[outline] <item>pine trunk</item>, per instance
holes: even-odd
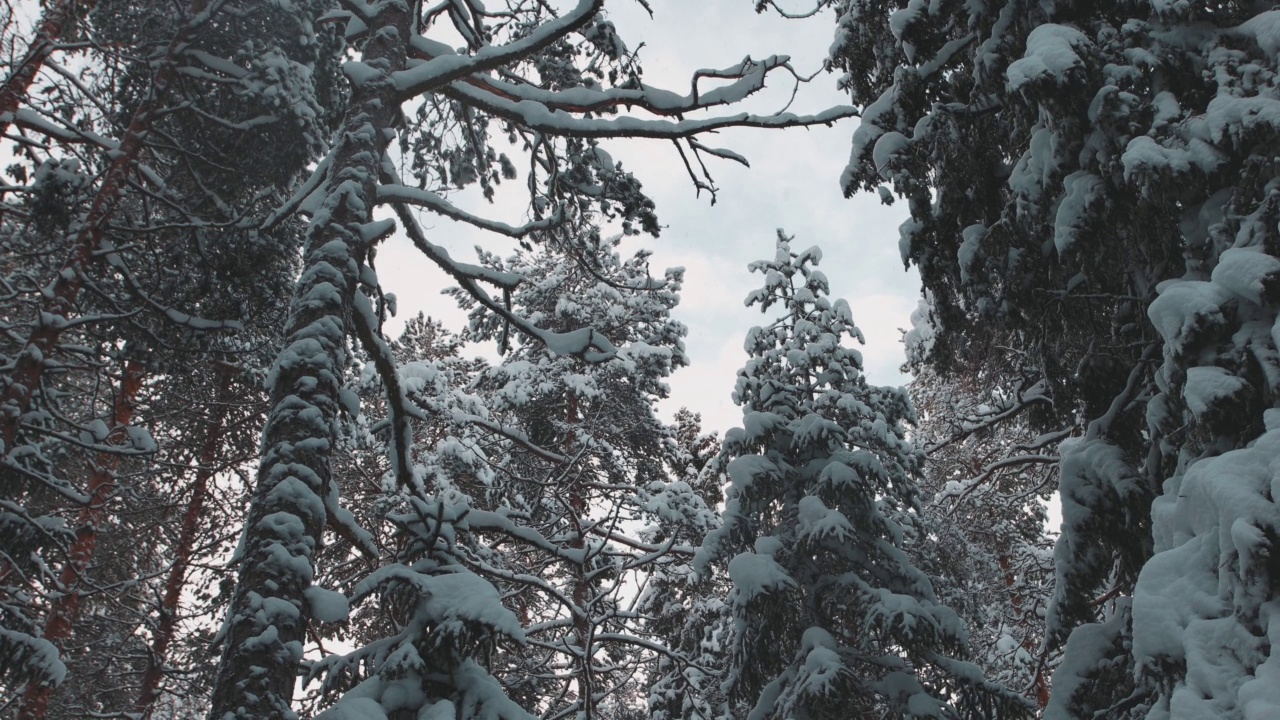
[[[591,626],[589,622],[589,608],[590,584],[587,578],[587,569],[583,553],[581,563],[575,566],[572,590],[572,597],[575,608],[574,626],[578,648],[580,668],[578,678],[581,704],[579,717],[588,720],[593,717],[594,703],[594,687],[591,662]],[[569,492],[569,502],[575,533],[568,544],[572,550],[585,551],[585,532],[582,527],[587,508],[587,504],[581,488],[581,480],[573,478]],[[569,430],[565,444],[571,456],[574,451],[575,439],[574,429],[578,421],[578,404],[576,396],[569,394],[566,419]]]
[[[156,67],[149,96],[136,111],[102,176],[102,182],[87,211],[72,229],[71,254],[49,286],[41,291],[44,298],[36,327],[27,338],[15,361],[11,378],[0,399],[0,436],[5,454],[11,453],[19,431],[22,416],[30,409],[33,398],[42,380],[45,359],[51,357],[59,342],[62,330],[71,318],[84,283],[84,274],[100,252],[109,220],[114,213],[161,107],[160,103],[176,75],[177,55],[186,45],[194,23],[183,23]],[[205,10],[206,0],[194,0],[187,16],[195,16]]]
[[[232,399],[232,387],[228,371],[223,368],[219,373],[220,384],[206,428],[204,443],[200,451],[198,468],[191,489],[191,497],[184,512],[178,541],[172,552],[174,560],[166,581],[165,592],[159,610],[159,619],[151,645],[148,665],[143,675],[139,694],[132,711],[139,720],[148,718],[158,697],[168,650],[177,631],[181,596],[186,584],[186,576],[198,535],[209,483],[215,473],[220,449],[227,432],[227,417]]]
[[[1036,671],[1032,686],[1037,707],[1042,712],[1047,707],[1050,691],[1045,660],[1042,650],[1029,633],[1025,632],[1027,623],[1022,593],[1015,589],[1016,579],[1012,565],[1012,560],[1007,553],[1001,552],[997,559],[1010,600],[1010,605],[1014,611],[1023,632],[1022,648],[1032,656],[1038,658]]]
[[[88,13],[96,4],[96,0],[55,0],[46,6],[35,37],[25,54],[0,87],[0,135],[7,133],[15,112],[26,102],[32,84],[59,41],[77,15]]]
[[[89,566],[97,543],[99,527],[104,519],[106,504],[115,485],[115,472],[119,458],[118,454],[99,454],[90,474],[88,490],[90,501],[80,512],[77,519],[77,534],[69,550],[67,562],[60,573],[59,582],[61,593],[52,602],[42,637],[62,650],[79,615],[80,592],[78,586],[84,572]],[[107,444],[119,445],[128,442],[126,428],[132,420],[137,398],[145,375],[142,366],[135,362],[125,361],[120,390],[114,400]],[[27,686],[17,720],[38,720],[46,715],[54,687],[44,683],[32,683]]]
[[[353,84],[350,102],[325,183],[325,197],[310,226],[303,266],[291,303],[284,348],[272,368],[271,407],[264,427],[262,460],[238,558],[240,575],[221,637],[223,652],[214,687],[210,719],[250,718],[264,720],[297,717],[290,708],[310,614],[306,597],[313,577],[315,556],[326,519],[324,500],[330,489],[331,462],[353,298],[359,275],[359,260],[368,248],[362,227],[371,222],[382,157],[401,116],[399,98],[389,74],[404,67],[412,15],[402,3],[383,3],[380,8],[361,62],[375,73]]]

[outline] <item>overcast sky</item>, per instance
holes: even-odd
[[[744,308],[743,298],[760,283],[745,267],[751,261],[772,256],[777,227],[794,236],[793,249],[821,245],[833,296],[847,298],[868,343],[862,349],[871,383],[900,384],[908,379],[897,371],[903,357],[899,329],[907,327],[920,290],[916,274],[905,272],[899,255],[897,227],[907,215],[904,204],[885,207],[871,194],[843,199],[837,180],[847,161],[855,119],[834,126],[780,131],[737,130],[702,139],[705,144],[733,149],[749,158],[752,168],[719,160],[708,164],[720,192],[714,207],[705,193],[698,199],[675,149],[669,142],[643,141],[611,142],[605,146],[624,167],[635,173],[656,203],[663,230],[659,239],[643,237],[636,246],[652,249],[655,275],[664,267],[685,266],[687,283],[675,316],[689,327],[687,346],[692,364],[671,377],[672,399],[663,405],[667,415],[683,404],[704,415],[704,427],[721,431],[739,424],[741,415],[730,399],[736,371],[744,362],[743,340],[749,327],[762,323],[758,310]],[[605,5],[622,38],[634,49],[641,43],[645,83],[686,93],[694,70],[732,66],[748,55],[758,60],[775,54],[790,55],[795,69],[806,76],[820,69],[835,26],[829,14],[804,21],[784,21],[770,14],[755,15],[751,0],[649,0],[655,15],[651,20],[635,0],[612,0]],[[460,329],[466,320],[448,298],[438,294],[449,281],[402,241],[393,242],[379,254],[379,275],[385,286],[399,296],[401,320],[422,310]],[[511,243],[444,219],[430,219],[429,233],[458,257],[472,257],[477,242],[502,256],[511,252]],[[801,90],[791,111],[805,113],[848,102],[835,88],[835,75],[821,74]],[[469,193],[455,200],[468,209],[518,224],[523,203],[516,201],[488,206]],[[782,73],[748,109],[756,113],[776,111],[786,103],[792,88]],[[521,184],[507,183],[511,193]]]

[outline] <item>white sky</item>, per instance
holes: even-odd
[[[897,371],[903,359],[899,328],[907,328],[920,291],[917,275],[905,271],[899,256],[897,227],[907,215],[904,204],[886,207],[870,194],[844,200],[837,182],[847,160],[856,119],[829,127],[780,131],[735,130],[701,138],[705,144],[732,149],[748,157],[752,168],[710,158],[708,166],[720,192],[714,207],[705,193],[698,199],[674,146],[662,141],[608,142],[604,147],[636,175],[654,200],[664,229],[659,239],[642,237],[638,243],[654,252],[651,265],[657,275],[663,267],[682,266],[687,270],[682,302],[674,315],[690,328],[686,343],[692,364],[671,377],[672,398],[663,405],[668,415],[683,404],[703,415],[705,429],[723,431],[740,423],[741,414],[730,399],[736,372],[746,357],[741,345],[748,329],[762,320],[758,310],[744,308],[743,299],[760,281],[745,268],[750,261],[772,256],[777,227],[794,236],[795,250],[820,244],[833,296],[847,298],[868,343],[862,349],[871,383],[900,384],[908,379]],[[612,0],[605,5],[623,40],[634,50],[641,41],[645,83],[686,93],[693,71],[730,66],[744,59],[787,53],[801,75],[820,70],[835,26],[829,14],[802,21],[784,21],[771,14],[755,15],[750,0],[651,0],[653,20],[632,0]],[[451,283],[404,241],[393,241],[378,254],[379,279],[399,298],[401,320],[422,311],[460,329],[466,319],[440,291]],[[430,237],[461,258],[470,257],[477,242],[504,257],[514,248],[513,243],[444,219],[424,217]],[[836,75],[822,74],[801,90],[791,111],[805,113],[848,102],[835,88]],[[521,222],[523,181],[505,183],[513,201],[489,206],[470,191],[454,199],[466,209],[515,223]],[[748,109],[760,113],[781,109],[791,94],[790,77],[781,73]]]

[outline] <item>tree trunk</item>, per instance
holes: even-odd
[[[83,573],[90,563],[97,543],[99,526],[105,517],[106,503],[113,488],[119,455],[102,453],[98,456],[90,475],[88,490],[90,501],[80,512],[77,519],[77,534],[69,550],[67,563],[61,571],[59,581],[61,594],[52,601],[42,637],[62,650],[78,616],[80,595],[78,587]],[[145,375],[142,366],[136,362],[126,361],[123,366],[121,387],[114,400],[107,444],[121,444],[127,441],[126,427],[131,422],[137,397]],[[24,693],[17,720],[37,720],[46,714],[53,687],[44,683],[29,683]]]
[[[1041,649],[1025,631],[1027,622],[1025,618],[1023,595],[1015,589],[1016,581],[1012,565],[1012,560],[1007,553],[1001,552],[997,559],[1005,585],[1010,594],[1010,604],[1016,614],[1023,633],[1022,648],[1037,659],[1037,667],[1033,683],[1036,705],[1042,713],[1047,706],[1050,690],[1045,659]]]
[[[302,271],[291,304],[284,349],[277,358],[271,374],[271,405],[263,433],[263,450],[253,501],[238,554],[239,574],[228,617],[220,636],[223,652],[217,673],[209,717],[213,720],[244,718],[259,720],[297,717],[290,708],[310,614],[306,597],[314,572],[315,555],[326,519],[324,500],[330,487],[331,461],[352,304],[359,274],[359,261],[369,245],[362,227],[371,222],[381,161],[400,118],[400,100],[389,74],[404,68],[412,15],[404,3],[381,3],[363,54],[361,81],[353,83],[351,99],[325,183],[325,197],[310,226]]]
[[[55,0],[46,6],[36,35],[25,54],[0,87],[0,136],[8,131],[13,115],[28,98],[30,87],[58,42],[76,15],[89,12],[96,4],[96,0]]]
[[[146,720],[150,715],[159,693],[167,651],[176,633],[182,592],[185,587],[186,575],[197,538],[204,505],[208,495],[208,484],[214,475],[221,445],[227,431],[227,417],[233,396],[230,372],[223,366],[218,373],[220,384],[215,398],[213,410],[206,425],[204,444],[200,452],[195,479],[191,487],[191,497],[183,516],[179,539],[173,550],[173,563],[166,581],[165,592],[159,610],[159,619],[151,645],[148,665],[143,675],[139,694],[131,712],[140,720]]]
[[[71,228],[72,252],[53,281],[42,291],[43,299],[36,326],[17,355],[11,377],[0,399],[0,433],[5,454],[11,453],[19,431],[22,416],[30,409],[33,398],[42,379],[45,359],[52,356],[59,342],[62,330],[73,313],[84,282],[84,273],[95,259],[104,239],[108,221],[115,211],[159,110],[161,101],[175,77],[178,52],[184,48],[195,25],[185,21],[174,36],[161,60],[157,63],[150,94],[135,112],[102,177],[102,183],[85,215]],[[187,14],[192,18],[205,10],[206,0],[194,0]],[[3,488],[10,497],[17,494]]]
[[[572,597],[575,608],[574,629],[577,637],[580,668],[578,681],[580,693],[580,716],[584,720],[591,720],[594,710],[594,687],[591,662],[591,628],[588,609],[590,590],[584,553],[582,561],[574,570]],[[572,479],[569,490],[569,504],[575,532],[568,545],[572,550],[585,551],[585,533],[581,527],[587,510],[587,503],[582,491],[581,479]],[[567,402],[566,422],[569,428],[566,440],[567,455],[573,457],[576,437],[574,430],[579,419],[577,397],[570,392]]]

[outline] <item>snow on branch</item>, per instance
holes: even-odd
[[[38,111],[28,108],[20,108],[13,112],[0,115],[0,122],[7,123],[38,133],[54,140],[71,144],[89,144],[110,152],[114,151],[120,146],[118,142],[104,138],[96,133],[70,128],[47,119]]]
[[[546,218],[518,226],[514,226],[474,215],[462,210],[432,191],[410,187],[400,184],[385,184],[378,187],[377,198],[379,203],[405,203],[429,209],[437,214],[512,238],[522,238],[536,231],[550,229],[562,222],[562,215],[558,212]]]
[[[777,69],[787,72],[799,83],[804,81],[790,65],[788,56],[775,55],[760,61],[746,58],[732,67],[716,70],[699,70],[693,74],[690,93],[683,95],[664,89],[643,85],[638,88],[592,88],[580,86],[561,90],[547,90],[528,83],[518,83],[482,75],[469,76],[460,82],[515,102],[525,101],[540,104],[549,110],[583,114],[612,110],[622,106],[641,109],[659,116],[679,116],[685,113],[741,102],[764,88],[768,75]],[[703,92],[699,91],[699,81],[706,78],[729,80],[734,82]],[[414,46],[415,55],[429,60],[436,45],[422,42]]]
[[[995,426],[1019,414],[1037,403],[1053,404],[1052,399],[1044,393],[1045,383],[1040,381],[1025,391],[1019,393],[1017,401],[1004,408],[996,408],[991,411],[970,416],[964,419],[958,430],[948,437],[926,447],[925,454],[930,455],[950,445],[963,440],[978,432]]]
[[[977,475],[960,482],[950,482],[939,495],[939,499],[954,497],[955,501],[949,509],[949,514],[954,515],[956,511],[971,495],[974,491],[1004,471],[1029,465],[1058,463],[1062,458],[1057,455],[1035,454],[1017,454],[994,461],[983,467]]]
[[[449,84],[473,74],[487,72],[530,56],[586,25],[603,8],[603,0],[581,0],[573,10],[540,26],[525,37],[504,45],[483,47],[469,57],[447,52],[449,46],[416,35],[409,40],[415,49],[423,49],[434,58],[392,75],[397,90],[404,99],[438,91]]]
[[[719,117],[673,121],[624,117],[611,119],[582,117],[526,100],[514,101],[486,91],[464,82],[454,82],[441,91],[458,101],[478,108],[490,114],[519,124],[524,127],[549,135],[583,138],[631,138],[684,139],[706,132],[733,127],[777,129],[832,124],[840,120],[859,116],[858,108],[850,106],[836,106],[811,115],[802,115],[786,112],[764,115],[741,113]]]
[[[544,448],[532,441],[526,433],[517,428],[490,420],[473,414],[455,411],[452,417],[454,422],[469,424],[483,429],[489,432],[507,439],[517,444],[521,447],[549,462],[567,465],[574,463],[575,459]]]
[[[518,282],[511,273],[498,273],[478,266],[454,261],[446,249],[429,241],[404,203],[392,203],[396,213],[401,220],[410,239],[419,250],[459,283],[463,290],[479,303],[505,320],[520,331],[541,342],[555,354],[578,356],[589,362],[602,362],[616,356],[617,350],[609,340],[592,328],[583,328],[567,332],[553,332],[539,327],[527,319],[511,311],[506,305],[495,300],[479,283],[488,282],[505,289],[512,287]]]

